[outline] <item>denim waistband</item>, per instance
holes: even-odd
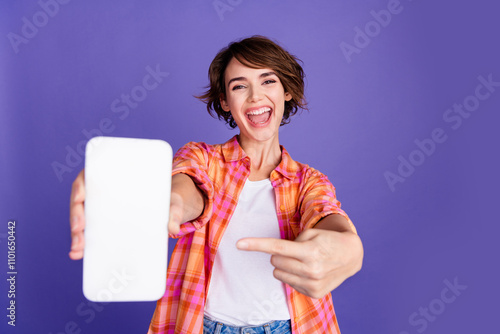
[[[286,334],[291,333],[291,324],[290,320],[281,320],[273,321],[266,323],[262,325],[254,326],[243,326],[241,327],[228,325],[211,319],[206,316],[204,318],[204,328],[203,333],[206,334]]]

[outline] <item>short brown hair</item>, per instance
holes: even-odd
[[[299,108],[303,109],[307,109],[304,94],[304,71],[298,62],[302,61],[289,53],[276,43],[263,36],[256,35],[239,41],[232,42],[226,47],[220,50],[211,63],[208,73],[210,82],[205,93],[195,97],[206,103],[209,114],[219,119],[223,119],[231,128],[235,128],[237,125],[230,112],[224,111],[220,103],[221,96],[226,96],[225,81],[224,77],[226,68],[233,57],[237,59],[242,64],[251,68],[269,68],[275,71],[283,86],[285,91],[291,94],[292,98],[290,101],[285,101],[284,113],[281,126],[290,122],[290,117],[296,114]]]

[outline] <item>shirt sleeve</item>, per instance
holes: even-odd
[[[302,200],[300,208],[301,218],[301,225],[303,230],[314,227],[321,219],[331,214],[340,214],[346,218],[353,232],[357,233],[355,228],[352,222],[348,216],[341,208],[341,203],[337,200],[334,186],[332,184],[325,175],[316,170],[312,169],[310,176],[307,179],[301,195]]]
[[[189,142],[178,150],[174,157],[173,161],[172,176],[181,173],[189,175],[196,185],[203,193],[205,197],[204,209],[201,215],[197,218],[191,221],[183,223],[180,227],[180,232],[176,235],[169,235],[173,238],[179,238],[200,228],[208,222],[212,216],[213,210],[214,188],[213,183],[208,174],[211,147],[204,143]]]

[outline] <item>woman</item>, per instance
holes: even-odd
[[[241,132],[222,145],[208,145],[204,143],[188,143],[177,152],[174,158],[169,227],[170,236],[179,238],[169,264],[166,294],[158,302],[148,333],[240,333],[243,328],[252,329],[251,333],[340,333],[334,311],[330,292],[361,268],[363,253],[362,244],[348,216],[341,210],[332,185],[325,175],[306,165],[294,161],[279,142],[279,128],[288,122],[298,109],[305,106],[303,71],[296,58],[272,41],[259,35],[230,44],[216,55],[209,69],[210,87],[200,99],[207,103],[207,110]],[[83,257],[84,201],[84,175],[82,170],[73,184],[71,206],[72,244],[71,259],[79,259]]]

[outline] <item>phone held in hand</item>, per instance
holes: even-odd
[[[168,256],[168,223],[171,185],[172,147],[164,140],[108,137],[94,137],[87,143],[85,162],[85,189],[86,193],[85,206],[85,245],[83,263],[83,292],[87,299],[98,302],[129,301],[154,301],[162,297],[166,288],[166,276]]]

